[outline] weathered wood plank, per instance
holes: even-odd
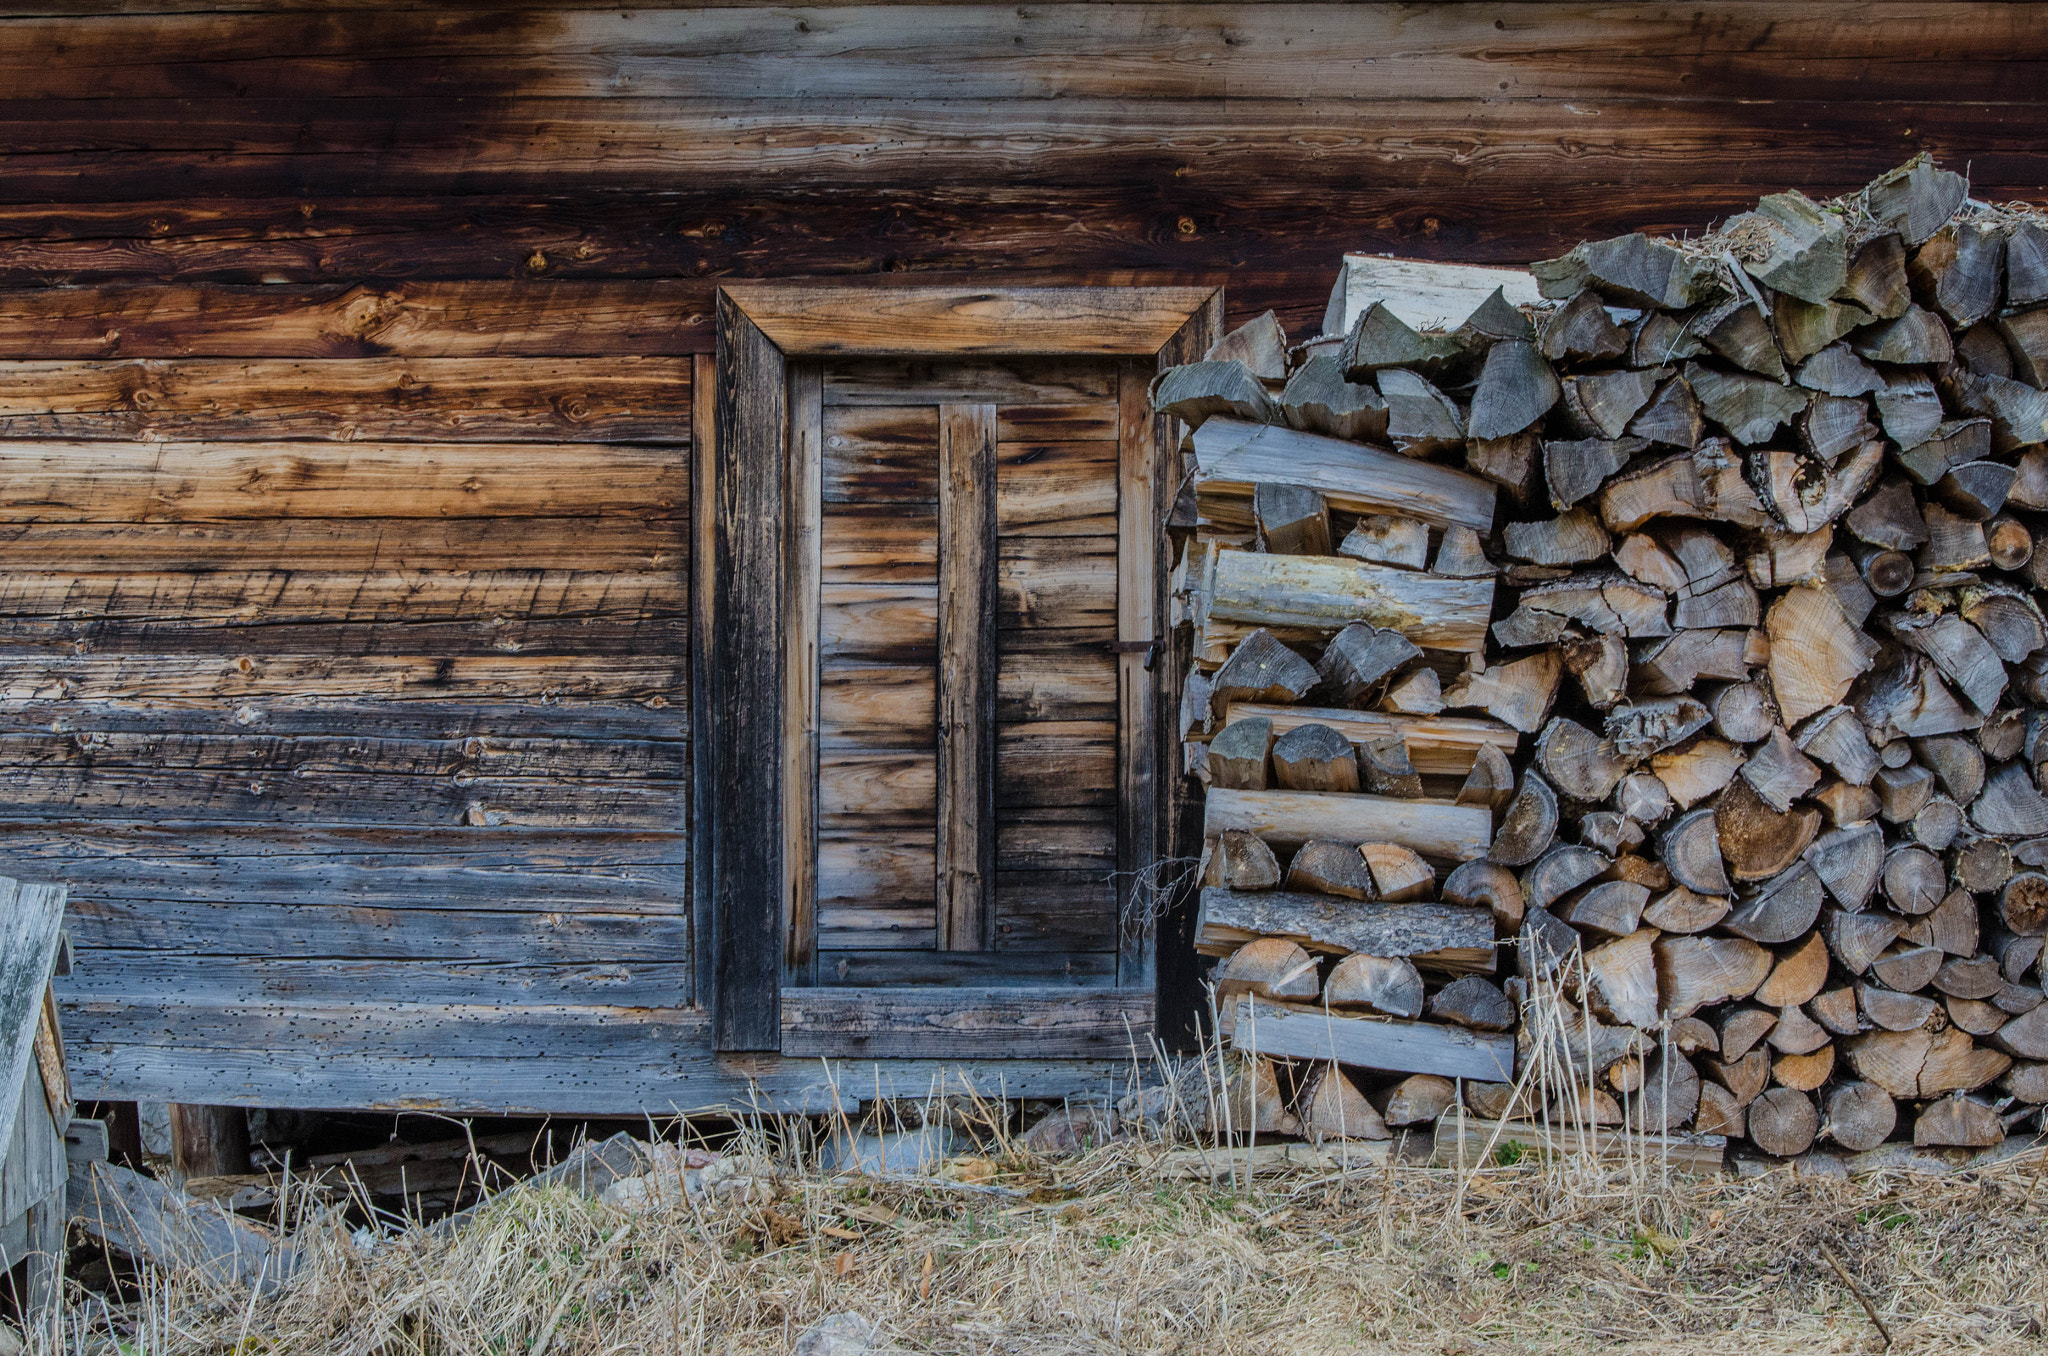
[[[936,841],[934,828],[927,825],[891,828],[835,828],[821,831],[818,840],[817,893],[821,906],[868,904],[887,906],[923,905],[926,927],[930,927],[932,903],[936,897]]]
[[[939,800],[935,750],[852,750],[835,748],[820,750],[818,812],[820,828],[876,828],[935,822]]]
[[[1114,639],[1117,575],[1115,536],[1038,538],[1009,536],[998,541],[999,626],[1016,629],[1103,627],[1102,641]]]
[[[938,991],[930,989],[813,989],[784,998],[784,1054],[789,1057],[903,1057],[936,1058],[997,1057],[1021,1047],[1047,1058],[1143,1058],[1149,1047],[1153,1002],[1151,992],[1123,989],[1081,990],[1066,987],[1048,995],[1008,986],[980,986]]]
[[[1232,549],[1218,552],[1201,592],[1206,621],[1233,623],[1240,628],[1265,627],[1288,633],[1330,635],[1355,620],[1400,631],[1422,648],[1474,654],[1482,650],[1492,609],[1494,582],[1492,578],[1458,579],[1337,557],[1287,556]]]
[[[245,625],[292,621],[401,623],[456,620],[483,621],[498,617],[687,617],[692,613],[680,558],[659,569],[612,573],[544,568],[413,569],[372,561],[356,571],[292,570],[273,560],[246,568],[191,574],[171,568],[90,575],[51,569],[52,561],[0,573],[0,615],[182,620],[189,625]]]
[[[109,523],[274,519],[561,519],[606,516],[659,520],[684,518],[688,512],[687,448],[565,443],[545,445],[474,443],[295,443],[85,442],[67,441],[0,441],[6,488],[0,495],[0,523]]]
[[[937,671],[937,747],[938,815],[936,884],[939,950],[980,951],[988,949],[995,873],[996,687],[996,638],[987,621],[996,614],[996,409],[991,404],[947,404],[939,407],[939,663]]]
[[[1046,633],[1004,633],[999,636],[996,719],[1004,725],[1036,721],[1091,721],[1117,719],[1119,656],[1104,652],[1099,642],[1041,650],[1010,649],[1011,642]]]
[[[1022,357],[878,358],[836,358],[826,364],[824,399],[828,408],[869,405],[900,407],[964,402],[991,402],[999,405],[999,434],[1004,408],[1012,406],[1061,407],[1100,405],[1117,399],[1110,367],[1098,359],[1026,356]]]
[[[145,360],[126,362],[0,362],[0,439],[203,439],[210,442],[273,442],[284,439],[513,443],[688,443],[692,421],[689,358],[616,357],[575,359],[453,358],[298,360]]]
[[[1000,810],[1038,806],[1072,807],[1115,804],[1118,792],[1118,729],[1115,721],[1036,721],[1001,725],[996,734],[994,756],[996,775],[995,803]]]
[[[690,988],[686,930],[681,921],[663,932],[670,945],[668,960],[585,959],[547,964],[534,957],[510,962],[411,955],[359,957],[300,957],[87,951],[77,972],[59,988],[64,1004],[136,1005],[155,1008],[196,1003],[234,1005],[274,1003],[377,1004],[399,991],[408,1002],[524,1006],[595,1004],[621,1008],[671,1008],[687,1005]],[[177,1039],[175,1026],[162,1034]]]
[[[218,95],[461,96],[514,89],[526,97],[583,98],[629,90],[640,97],[690,98],[711,87],[735,100],[897,97],[912,70],[921,95],[966,98],[1291,98],[1304,89],[1364,101],[1459,97],[1582,98],[1598,94],[1664,97],[1673,63],[1711,59],[1707,75],[1686,91],[1700,100],[1739,91],[1758,99],[1859,98],[1880,74],[1898,97],[1948,98],[1955,63],[1988,65],[1982,98],[2039,101],[2044,53],[2023,15],[1906,0],[1861,8],[1826,3],[1791,12],[1758,3],[1729,4],[1706,30],[1684,6],[1651,5],[1610,17],[1487,3],[1460,15],[1421,14],[1390,3],[1352,6],[1329,15],[1310,5],[1105,5],[1063,20],[962,5],[809,7],[801,30],[764,8],[565,12],[482,23],[466,12],[398,12],[363,0],[334,15],[196,12],[147,20],[146,60],[136,53],[136,19],[31,17],[9,25],[0,53],[23,76],[18,97],[195,98]],[[1914,33],[1914,51],[1901,55],[1882,41],[1885,31]],[[1386,52],[1395,42],[1403,58],[1390,69]],[[47,3],[22,12],[47,16],[57,7]]]
[[[996,883],[994,948],[1001,951],[1050,951],[1069,952],[1114,950],[1119,946],[1118,901],[1113,874],[1100,868],[1075,870],[1024,870],[1000,872]]]
[[[935,747],[937,740],[937,677],[931,666],[854,664],[837,661],[821,673],[819,732],[823,748],[870,748]]]
[[[1456,1079],[1507,1082],[1514,1081],[1515,1047],[1513,1035],[1489,1035],[1451,1026],[1339,1016],[1327,1011],[1270,1003],[1247,998],[1237,1008],[1231,1043],[1235,1048],[1273,1057],[1334,1061],[1349,1066],[1391,1072],[1426,1073]]]
[[[0,1074],[6,1094],[0,1096],[0,1145],[12,1144],[16,1114],[21,1104],[15,1095],[27,1076],[45,991],[50,983],[65,910],[66,888],[60,885],[22,883],[0,876]]]
[[[880,663],[933,666],[937,657],[937,584],[931,583],[843,584],[825,583],[821,588],[819,623],[821,661],[828,663]],[[4,597],[5,581],[0,578],[0,597]]]
[[[443,703],[466,700],[497,703],[558,698],[615,701],[662,699],[677,719],[684,715],[684,671],[676,654],[647,654],[653,645],[620,646],[590,654],[520,656],[452,653],[343,659],[328,655],[251,653],[253,642],[286,640],[251,627],[248,634],[206,635],[215,651],[230,649],[219,641],[244,640],[239,652],[196,654],[163,653],[62,655],[0,647],[0,704],[64,702],[71,721],[93,723],[89,702],[183,702],[240,699],[321,699],[353,704],[372,700]],[[639,641],[651,641],[680,627],[636,633]],[[460,650],[485,648],[473,641]]]
[[[1440,970],[1491,972],[1494,964],[1493,921],[1485,907],[1415,903],[1363,903],[1333,896],[1281,891],[1246,892],[1210,887],[1201,891],[1201,910],[1195,931],[1196,947],[1205,954],[1224,955],[1256,936],[1269,935],[1290,938],[1312,951],[1340,955],[1357,952],[1386,957],[1412,957],[1420,964]]]
[[[1210,288],[1053,288],[959,289],[910,283],[885,289],[825,284],[786,285],[733,282],[723,289],[777,346],[794,355],[925,356],[940,354],[1109,354],[1154,355],[1207,298]]]
[[[825,585],[935,581],[940,573],[940,529],[936,505],[888,503],[826,504],[820,522],[820,578]]]
[[[709,807],[717,786],[715,762],[708,750],[715,720],[710,700],[714,692],[714,571],[701,565],[714,559],[718,531],[719,473],[717,367],[714,355],[701,353],[691,360],[692,421],[691,446],[692,513],[690,523],[693,566],[687,581],[690,630],[688,649],[689,691],[700,699],[692,703],[688,713],[691,748],[690,787],[684,829],[704,833],[689,848],[687,901],[692,922],[692,1003],[700,1010],[710,1006],[709,987],[716,972],[720,914],[708,849]]]
[[[1009,807],[998,812],[998,870],[1085,869],[1107,872],[1116,869],[1116,810],[1112,807],[1099,806],[1079,807]]]
[[[289,561],[310,572],[412,570],[512,571],[537,568],[597,573],[678,572],[688,567],[688,536],[681,523],[623,518],[490,518],[434,519],[364,517],[255,519],[236,522],[16,522],[0,530],[0,571],[47,570],[56,561],[68,561],[78,573],[170,573],[180,571],[259,570]]]
[[[951,988],[963,984],[1006,987],[1055,985],[1105,989],[1116,984],[1116,955],[1110,952],[1040,953],[1013,951],[978,953],[945,953],[894,950],[821,952],[821,984],[825,986],[866,987],[933,985]]]
[[[1110,441],[1058,442],[1006,442],[998,446],[997,507],[999,530],[1006,536],[1099,536],[1117,532],[1119,495],[1118,442]]]
[[[823,496],[827,503],[862,504],[901,503],[935,504],[938,500],[938,413],[935,405],[828,405],[823,409],[824,437]]]
[[[717,916],[716,974],[712,981],[713,1047],[721,1052],[775,1050],[780,1042],[779,983],[783,968],[782,801],[782,740],[785,705],[787,444],[789,423],[784,356],[723,293],[718,300],[716,519],[712,556],[697,566],[712,573],[709,691],[703,705],[720,713],[700,747],[713,769],[698,816]]]
[[[822,575],[822,526],[825,441],[821,370],[816,363],[799,363],[789,367],[788,412],[789,423],[786,587],[788,591],[784,659],[785,690],[782,741],[782,871],[785,984],[802,985],[816,982],[819,882],[817,766],[823,727],[818,629],[819,592]]]

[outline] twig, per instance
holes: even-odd
[[[1893,1337],[1864,1288],[1847,1270],[1831,1249],[1823,1242],[1816,1241],[1819,1251],[1844,1284],[1855,1296],[1879,1332],[1887,1349],[1893,1344]]]

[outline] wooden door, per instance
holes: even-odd
[[[885,985],[961,981],[1114,985],[1118,978],[1120,909],[1135,897],[1119,888],[1119,763],[1140,733],[1119,720],[1119,642],[1136,640],[1129,662],[1144,683],[1152,631],[1127,638],[1119,629],[1120,602],[1150,622],[1155,543],[1140,537],[1127,561],[1119,553],[1120,428],[1126,399],[1143,408],[1146,372],[1106,358],[991,360],[871,359],[792,364],[793,522],[815,526],[815,550],[790,573],[794,645],[788,670],[799,723],[785,789],[791,832],[786,946],[788,984]]]
[[[715,454],[700,463],[704,570],[697,647],[699,933],[720,1050],[940,1058],[1126,1058],[1153,1022],[1155,898],[1144,886],[1155,863],[1173,855],[1168,694],[1178,692],[1178,659],[1161,651],[1169,554],[1165,526],[1177,479],[1176,430],[1150,412],[1148,385],[1160,367],[1199,356],[1216,332],[1221,295],[1207,289],[975,289],[744,284],[720,292]]]

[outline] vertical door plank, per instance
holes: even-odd
[[[717,936],[713,1020],[715,1047],[721,1051],[774,1051],[780,1046],[780,982],[783,970],[782,802],[789,416],[784,355],[722,290],[716,316],[717,388],[716,526],[712,559],[712,662],[708,698],[712,719],[710,794],[705,802]]]
[[[816,984],[818,915],[817,782],[820,718],[819,610],[822,549],[823,418],[821,364],[809,361],[789,367],[789,467],[786,649],[785,664],[786,697],[783,782],[783,878],[785,921],[785,983],[805,987]]]
[[[937,901],[939,950],[980,951],[990,947],[993,915],[997,563],[995,482],[996,408],[990,404],[945,404],[940,406],[938,761]]]
[[[1159,781],[1156,680],[1160,667],[1155,653],[1144,648],[1159,638],[1162,601],[1158,584],[1167,576],[1164,488],[1172,480],[1161,468],[1161,445],[1147,390],[1155,364],[1127,362],[1119,365],[1117,638],[1118,642],[1118,853],[1116,894],[1119,986],[1150,987],[1154,980],[1154,870],[1160,848],[1156,811]]]
[[[710,698],[713,636],[712,567],[717,519],[716,361],[714,354],[699,354],[692,362],[691,530],[689,702],[691,765],[689,877],[692,942],[691,992],[694,1005],[708,1006],[716,968],[716,917],[710,862],[708,825],[703,815],[711,800],[713,708]]]

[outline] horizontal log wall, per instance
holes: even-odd
[[[76,882],[82,940],[136,958],[128,972],[82,957],[71,1030],[89,1079],[143,1096],[214,1085],[208,1100],[392,1102],[429,1085],[445,1104],[553,1106],[736,1086],[676,1079],[684,1026],[588,1062],[595,1014],[688,998],[683,820],[689,356],[711,350],[711,294],[721,278],[798,276],[1225,284],[1237,319],[1274,306],[1295,337],[1314,330],[1341,250],[1515,264],[1625,229],[1696,231],[1784,185],[1838,193],[1924,148],[1970,173],[1978,197],[2048,197],[2048,5],[2018,3],[968,5],[415,9],[375,0],[287,11],[260,2],[47,0],[0,5],[0,449],[8,464],[0,537],[0,869]],[[428,1009],[475,1031],[440,1051],[392,1035]],[[344,1019],[360,999],[428,1005],[374,1029]],[[888,984],[897,958],[869,953],[848,978]],[[1003,430],[1006,441],[1086,441],[1072,430]],[[313,1013],[304,1025],[242,1008],[261,999]],[[170,1054],[163,1030],[213,1032]],[[848,608],[901,608],[885,587]]]

